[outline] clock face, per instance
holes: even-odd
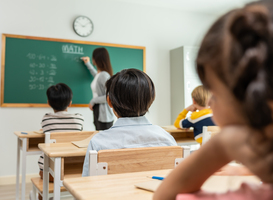
[[[82,16],[77,17],[74,21],[73,26],[75,32],[80,36],[85,37],[89,36],[92,32],[94,27],[92,22],[88,17]]]

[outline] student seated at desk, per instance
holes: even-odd
[[[80,114],[72,114],[67,112],[68,107],[72,104],[72,98],[73,94],[71,89],[67,85],[63,83],[59,83],[52,86],[47,89],[47,93],[48,103],[52,109],[53,109],[54,113],[49,113],[45,114],[42,120],[41,124],[43,132],[61,132],[78,131],[82,131],[83,129],[84,117]],[[43,167],[44,159],[42,154],[39,159],[38,163],[40,170],[39,176],[43,179]],[[53,177],[50,175],[49,179],[53,182]],[[39,199],[43,198],[39,194]]]
[[[208,102],[210,95],[209,91],[202,86],[198,86],[193,90],[191,94],[193,102],[193,104],[184,109],[178,116],[173,125],[177,128],[188,128],[193,127],[194,129],[194,137],[197,142],[201,144],[202,144],[202,138],[203,126],[213,126],[215,125],[211,118],[212,116],[212,110],[208,107]],[[186,118],[186,116],[189,111],[193,112],[192,113],[190,117]]]
[[[161,200],[175,199],[177,194],[184,193],[176,198],[182,200],[185,193],[191,193],[198,192],[207,178],[224,165],[233,160],[243,163],[251,172],[259,177],[263,183],[258,186],[254,187],[243,184],[240,190],[233,192],[229,192],[220,197],[215,195],[211,197],[207,196],[198,199],[223,200],[229,199],[236,200],[273,200],[273,194],[273,86],[272,82],[273,70],[273,1],[262,1],[264,0],[246,6],[240,9],[233,10],[222,16],[212,25],[202,42],[197,58],[197,71],[202,82],[212,93],[212,97],[209,103],[214,113],[213,118],[216,124],[221,127],[221,132],[208,141],[202,148],[184,160],[167,176],[154,194],[154,200]]]
[[[92,150],[115,149],[144,147],[167,146],[177,146],[176,142],[170,134],[160,127],[150,123],[144,115],[145,115],[155,98],[155,90],[153,82],[148,75],[141,71],[136,69],[125,69],[111,77],[106,83],[106,89],[107,101],[109,105],[113,110],[118,119],[114,125],[110,129],[102,131],[95,135],[90,142],[86,154],[84,163],[82,176],[89,176],[89,151]]]

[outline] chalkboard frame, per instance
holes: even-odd
[[[6,38],[13,38],[24,39],[37,40],[61,42],[77,44],[86,44],[102,46],[111,47],[117,47],[133,49],[142,49],[143,51],[143,71],[146,72],[146,47],[142,46],[125,45],[121,44],[106,43],[98,42],[87,41],[75,40],[66,39],[50,38],[44,37],[28,36],[20,35],[6,34],[2,34],[2,42],[1,63],[1,99],[0,106],[3,107],[49,107],[49,105],[47,104],[31,103],[4,103],[4,92],[5,86],[4,88],[5,72],[5,58],[6,42]],[[72,104],[71,107],[88,107],[88,104]]]

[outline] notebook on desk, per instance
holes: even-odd
[[[156,190],[162,182],[161,180],[150,180],[152,181],[143,182],[136,184],[135,187],[137,187],[137,188],[153,192],[157,191]]]
[[[260,180],[255,176],[212,176],[202,185],[201,189],[207,192],[226,193],[224,192],[230,191],[238,190],[243,182],[253,184],[260,184]],[[151,181],[143,182],[139,183],[134,186],[138,188],[154,192],[159,186],[162,182],[163,181],[157,180],[149,180]]]
[[[37,131],[33,131],[33,132],[38,134],[42,134],[45,133],[41,130],[38,130]]]
[[[87,148],[89,144],[89,143],[93,136],[99,132],[100,131],[97,131],[95,132],[89,137],[83,140],[79,141],[72,141],[71,143],[80,148]]]

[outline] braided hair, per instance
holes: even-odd
[[[243,110],[250,126],[257,129],[261,129],[273,122],[271,111],[268,102],[273,99],[273,79],[270,77],[273,76],[273,57],[272,22],[268,11],[265,6],[252,4],[241,9],[237,9],[229,12],[216,21],[209,30],[202,42],[197,58],[197,71],[201,80],[206,87],[210,87],[206,73],[205,67],[211,67],[221,81],[225,84],[235,97],[242,105]]]

